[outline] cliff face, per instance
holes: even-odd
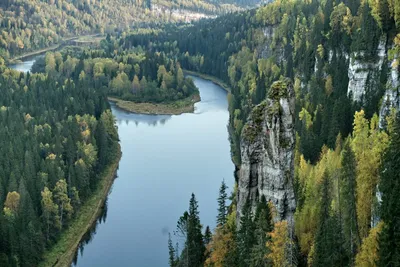
[[[392,107],[400,111],[399,72],[398,67],[394,64],[396,60],[390,61],[388,60],[389,56],[389,48],[387,44],[387,37],[382,37],[379,43],[379,45],[376,51],[376,58],[373,60],[365,60],[364,56],[362,52],[354,53],[353,52],[348,69],[349,84],[348,85],[348,95],[352,94],[353,100],[364,104],[364,96],[369,92],[376,94],[379,87],[380,80],[382,74],[387,76],[386,90],[381,101],[379,113],[380,122],[379,123],[380,128],[386,128],[386,118]],[[387,73],[382,73],[383,67],[388,70]],[[387,64],[387,69],[385,66]]]
[[[380,115],[379,113],[380,120],[379,124],[380,128],[386,128],[386,121],[385,119],[390,113],[391,108],[396,108],[394,109],[400,110],[400,95],[399,88],[400,84],[399,77],[399,72],[397,67],[395,64],[395,59],[390,64],[390,72],[388,76],[388,79],[385,94],[382,100],[382,104],[380,110]]]
[[[386,38],[382,38],[379,43],[376,53],[376,59],[371,61],[372,60],[365,60],[362,52],[353,53],[350,62],[348,70],[349,83],[348,86],[348,94],[353,94],[353,101],[362,101],[363,98],[368,90],[375,90],[380,80],[380,76],[383,64],[387,56],[386,45]]]
[[[274,204],[277,210],[277,216],[274,220],[287,220],[291,222],[296,206],[293,187],[295,134],[294,126],[295,114],[295,99],[293,87],[289,80],[285,79],[274,83],[269,91],[267,99],[254,108],[246,124],[243,129],[241,144],[241,155],[242,163],[238,174],[237,215],[240,219],[242,209],[248,198],[253,204],[253,208],[262,195]]]

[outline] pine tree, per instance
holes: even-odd
[[[349,144],[350,140],[347,140],[343,148],[341,161],[342,167],[340,175],[340,206],[341,222],[344,235],[344,248],[351,262],[354,262],[354,257],[360,245],[360,238],[358,230],[356,207],[356,162],[354,153]]]
[[[226,205],[227,195],[226,191],[227,187],[224,180],[223,180],[220,187],[218,201],[218,209],[217,222],[217,226],[224,226],[226,222],[227,218],[227,207]]]
[[[209,226],[207,226],[204,233],[204,243],[206,246],[211,242],[212,238],[212,233]]]
[[[201,230],[202,226],[201,225],[199,216],[198,205],[195,195],[192,193],[189,206],[187,226],[187,235],[186,248],[188,251],[188,265],[193,267],[200,266],[204,263],[204,256],[205,248],[203,240],[203,236]]]
[[[313,257],[313,266],[319,266],[323,267],[332,266],[343,266],[343,263],[341,261],[342,256],[341,253],[341,236],[337,214],[331,211],[331,202],[330,191],[331,189],[329,179],[327,172],[325,172],[323,178],[322,184],[320,210],[319,219],[319,223],[315,239],[315,253]]]
[[[268,241],[268,233],[272,231],[273,227],[271,214],[269,206],[264,195],[263,194],[259,203],[258,203],[254,219],[255,229],[255,244],[251,252],[250,267],[260,267],[267,266],[268,262],[266,256],[268,253],[268,249],[266,245]]]
[[[270,207],[264,195],[262,195],[260,201],[257,206],[255,215],[254,220],[254,222],[258,225],[256,226],[265,232],[270,232],[273,230],[272,217]]]
[[[175,249],[172,242],[171,235],[169,232],[168,242],[169,256],[169,263],[170,267],[174,267],[176,266],[175,253]]]
[[[250,260],[251,251],[255,243],[255,235],[254,237],[255,226],[252,217],[251,205],[249,199],[244,206],[242,211],[242,215],[240,219],[240,227],[237,234],[237,240],[239,260],[239,267],[245,267],[249,266]]]
[[[391,138],[391,142],[384,157],[380,174],[381,181],[379,187],[382,194],[381,215],[384,225],[381,233],[379,236],[379,259],[378,266],[400,266],[400,199],[398,195],[400,191],[400,123],[400,119],[398,116]]]

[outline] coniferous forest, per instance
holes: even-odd
[[[45,1],[8,0],[0,4],[0,205],[0,266],[38,266],[69,229],[74,227],[78,214],[94,195],[120,156],[119,138],[114,116],[110,110],[109,97],[136,103],[173,103],[198,95],[199,91],[192,79],[185,76],[185,71],[209,77],[228,88],[229,140],[235,171],[229,179],[236,181],[232,189],[222,182],[216,199],[217,213],[216,227],[203,225],[195,187],[191,191],[188,208],[177,220],[176,229],[171,230],[165,248],[169,253],[168,263],[172,267],[194,266],[237,267],[292,266],[400,266],[400,121],[399,110],[400,0],[278,0],[261,3],[250,1],[131,1],[124,0],[90,1],[61,0]],[[30,72],[22,73],[6,67],[13,57],[61,43],[70,37],[95,33],[105,37],[98,45],[90,47],[65,47],[37,59]],[[279,172],[283,173],[285,186],[289,184],[295,199],[295,210],[289,210],[289,189],[280,194],[264,189],[275,181],[272,177]],[[190,13],[203,13],[202,19],[191,21],[172,19],[172,12],[156,13],[160,6],[168,10],[184,9]],[[285,105],[286,99],[293,100],[293,112]],[[286,120],[287,110],[292,112],[293,123]],[[259,155],[266,155],[266,164],[258,162]],[[291,161],[290,171],[279,167]],[[250,182],[243,178],[248,168]]]
[[[1,76],[1,150],[2,150],[0,182],[0,195],[4,208],[0,216],[1,237],[0,258],[1,266],[34,266],[38,264],[45,249],[56,242],[61,232],[65,229],[80,207],[96,188],[103,171],[118,155],[118,136],[114,123],[113,115],[110,113],[105,91],[96,89],[94,85],[76,78],[57,77],[51,73],[45,74],[26,74],[6,69],[3,64]]]

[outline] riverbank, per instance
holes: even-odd
[[[120,159],[122,154],[120,146],[118,144],[118,154],[117,156],[110,166],[105,169],[101,176],[102,176],[97,189],[93,194],[80,209],[68,228],[62,233],[60,238],[56,244],[48,251],[44,255],[43,262],[38,266],[45,267],[69,267],[73,261],[76,252],[83,237],[90,228],[96,221],[99,215],[113,183],[115,178],[116,172],[118,168]]]
[[[8,64],[13,64],[20,63],[22,59],[38,55],[42,54],[46,52],[55,50],[59,48],[61,44],[57,44],[43,49],[30,52],[22,54],[22,55],[15,57],[9,60]]]
[[[187,70],[183,70],[186,75],[190,75],[198,77],[203,79],[208,80],[214,83],[222,88],[226,91],[230,93],[231,91],[231,89],[227,83],[216,77],[198,72],[191,71]]]
[[[42,54],[47,52],[56,50],[65,44],[69,44],[67,43],[74,40],[80,41],[78,40],[82,40],[82,43],[91,38],[99,38],[99,34],[95,34],[93,35],[75,36],[73,37],[63,38],[61,42],[58,44],[53,45],[39,50],[37,50],[30,52],[25,53],[8,60],[8,64],[12,64],[19,63],[22,59]]]
[[[115,103],[117,107],[121,109],[129,112],[141,114],[160,115],[179,115],[185,113],[194,113],[194,104],[200,101],[200,97],[199,93],[189,97],[182,100],[179,100],[175,102],[166,104],[162,103],[137,103],[116,98],[112,97],[108,97],[108,100]]]

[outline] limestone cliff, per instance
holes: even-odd
[[[365,60],[363,52],[356,52],[352,54],[351,59],[348,70],[349,83],[348,86],[348,95],[352,94],[354,101],[362,101],[367,91],[371,90],[375,91],[379,83],[381,70],[386,57],[387,57],[386,43],[386,39],[384,36],[380,41],[376,53],[376,60]]]
[[[291,221],[296,207],[293,185],[294,169],[294,158],[295,136],[294,124],[295,116],[295,97],[293,87],[291,83],[287,78],[276,82],[272,85],[268,93],[268,98],[253,109],[243,129],[241,143],[241,158],[242,162],[238,175],[237,212],[239,218],[243,207],[248,199],[254,204],[263,195],[275,205],[278,215],[275,220],[286,220]]]
[[[399,90],[400,88],[399,73],[398,68],[395,63],[394,59],[390,64],[390,72],[388,76],[388,79],[386,87],[386,91],[384,96],[382,100],[382,104],[380,110],[380,115],[379,113],[380,120],[379,124],[380,128],[386,128],[386,116],[390,114],[391,107],[396,109],[400,111],[400,94]]]

